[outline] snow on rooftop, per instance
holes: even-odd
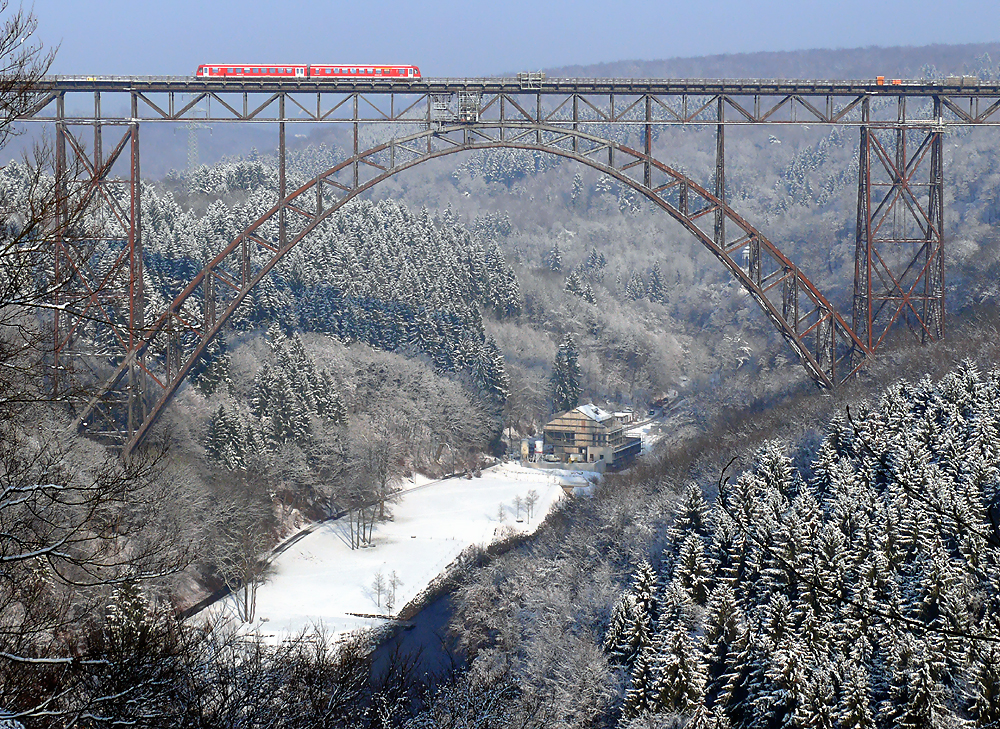
[[[580,412],[589,418],[598,422],[603,422],[615,416],[613,414],[598,407],[592,404],[580,405],[576,410]]]
[[[257,591],[257,622],[245,628],[259,631],[263,636],[278,639],[321,624],[333,636],[386,624],[387,619],[371,616],[385,613],[384,595],[381,607],[372,586],[379,571],[387,582],[394,571],[402,583],[396,589],[395,612],[411,601],[470,544],[488,545],[509,529],[532,533],[563,493],[561,483],[565,475],[508,464],[485,470],[481,478],[457,478],[414,485],[402,492],[400,502],[391,507],[393,519],[376,525],[372,547],[350,550],[346,519],[325,523],[273,559],[271,576]],[[529,522],[522,506],[520,524],[513,501],[518,495],[523,499],[531,489],[540,495]],[[235,615],[232,595],[209,608],[208,616]],[[504,521],[500,521],[498,511],[503,503]]]

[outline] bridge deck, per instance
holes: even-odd
[[[904,80],[899,84],[878,84],[875,79],[855,80],[705,79],[561,78],[549,78],[525,82],[514,77],[463,78],[427,78],[405,81],[362,78],[350,79],[293,79],[241,78],[228,80],[182,76],[53,76],[45,78],[44,88],[51,91],[164,92],[198,93],[205,92],[279,92],[284,91],[442,94],[461,92],[489,93],[590,94],[661,94],[794,95],[859,95],[925,97],[943,94],[966,97],[1000,97],[1000,83],[953,80]]]

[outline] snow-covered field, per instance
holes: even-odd
[[[513,464],[505,464],[483,471],[482,478],[457,478],[433,482],[406,483],[400,501],[391,507],[393,520],[376,524],[371,547],[351,551],[346,519],[325,523],[273,559],[271,577],[258,588],[256,629],[263,635],[279,637],[321,624],[328,634],[339,634],[382,624],[386,620],[370,616],[387,614],[385,592],[379,600],[373,585],[379,572],[388,586],[394,572],[399,581],[395,591],[395,612],[412,600],[470,544],[489,545],[506,527],[526,532],[533,531],[563,493],[560,483],[574,483],[581,478],[578,474],[536,470]],[[515,496],[523,498],[533,489],[540,496],[530,521],[522,506],[520,523],[516,522]],[[210,607],[210,614],[235,613],[232,596]],[[505,519],[501,523],[498,511],[503,503]]]

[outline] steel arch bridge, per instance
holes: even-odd
[[[138,80],[55,80],[30,119],[55,122],[57,174],[66,171],[71,158],[83,167],[76,183],[85,198],[105,206],[124,234],[118,251],[97,271],[78,242],[67,238],[56,245],[54,268],[71,271],[78,290],[61,293],[54,309],[55,373],[80,332],[95,321],[108,328],[111,351],[98,392],[79,410],[76,427],[133,449],[142,441],[214,337],[257,283],[296,245],[350,200],[399,172],[457,152],[503,147],[549,153],[585,164],[642,193],[707,247],[760,307],[820,387],[834,387],[852,375],[900,317],[912,320],[921,339],[938,340],[944,333],[941,140],[945,124],[993,124],[1000,115],[1000,89],[892,89],[897,120],[880,119],[871,107],[884,89],[798,82],[787,88],[753,84],[705,89],[706,81],[662,89],[653,82],[622,81],[597,91],[581,81],[551,83],[528,74],[513,82],[502,80],[427,82],[427,89],[376,83],[315,86],[316,108],[304,121],[336,121],[353,124],[354,147],[341,162],[295,190],[286,190],[285,157],[286,106],[297,90],[263,84],[150,80],[146,89]],[[162,311],[148,315],[144,294],[139,172],[139,121],[205,121],[189,115],[199,100],[217,99],[226,110],[218,121],[263,121],[279,124],[279,195],[275,205],[224,247]],[[858,125],[862,132],[853,320],[850,324],[782,251],[727,204],[725,190],[725,125],[795,123],[803,109],[811,123]],[[713,124],[716,129],[716,166],[713,192],[654,156],[652,138],[657,124]],[[101,93],[118,90],[131,94],[131,116],[108,118],[101,113]],[[389,140],[366,149],[359,142],[359,124],[394,123]],[[641,150],[597,133],[616,124],[640,127]],[[94,93],[94,113],[74,116],[64,106],[68,90]],[[906,118],[907,98],[929,102],[934,118]],[[80,125],[94,127],[93,151],[87,151],[74,129]],[[125,128],[110,154],[104,155],[105,130]],[[893,222],[903,210],[913,222],[902,236]],[[323,93],[342,97],[323,110]],[[175,105],[176,93],[194,94],[193,100]],[[259,106],[248,103],[251,91],[265,95]],[[153,91],[166,95],[167,103],[151,102]],[[225,99],[241,93],[242,107]],[[738,111],[735,120],[726,120],[726,109]],[[902,259],[888,249],[906,247]],[[389,98],[388,108],[369,99]]]

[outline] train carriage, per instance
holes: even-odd
[[[226,78],[254,78],[258,77],[273,78],[305,78],[308,74],[308,65],[301,64],[283,65],[262,65],[258,64],[244,65],[222,64],[205,64],[198,67],[197,77]]]
[[[309,76],[313,78],[352,78],[357,77],[370,78],[397,79],[420,78],[420,70],[415,66],[382,65],[378,66],[323,65],[310,65],[309,70]]]
[[[419,68],[411,65],[318,65],[293,64],[289,65],[265,64],[204,64],[199,66],[196,75],[201,78],[271,78],[285,79],[308,78],[319,80],[334,80],[348,78],[362,78],[396,80],[403,80],[420,78]]]

